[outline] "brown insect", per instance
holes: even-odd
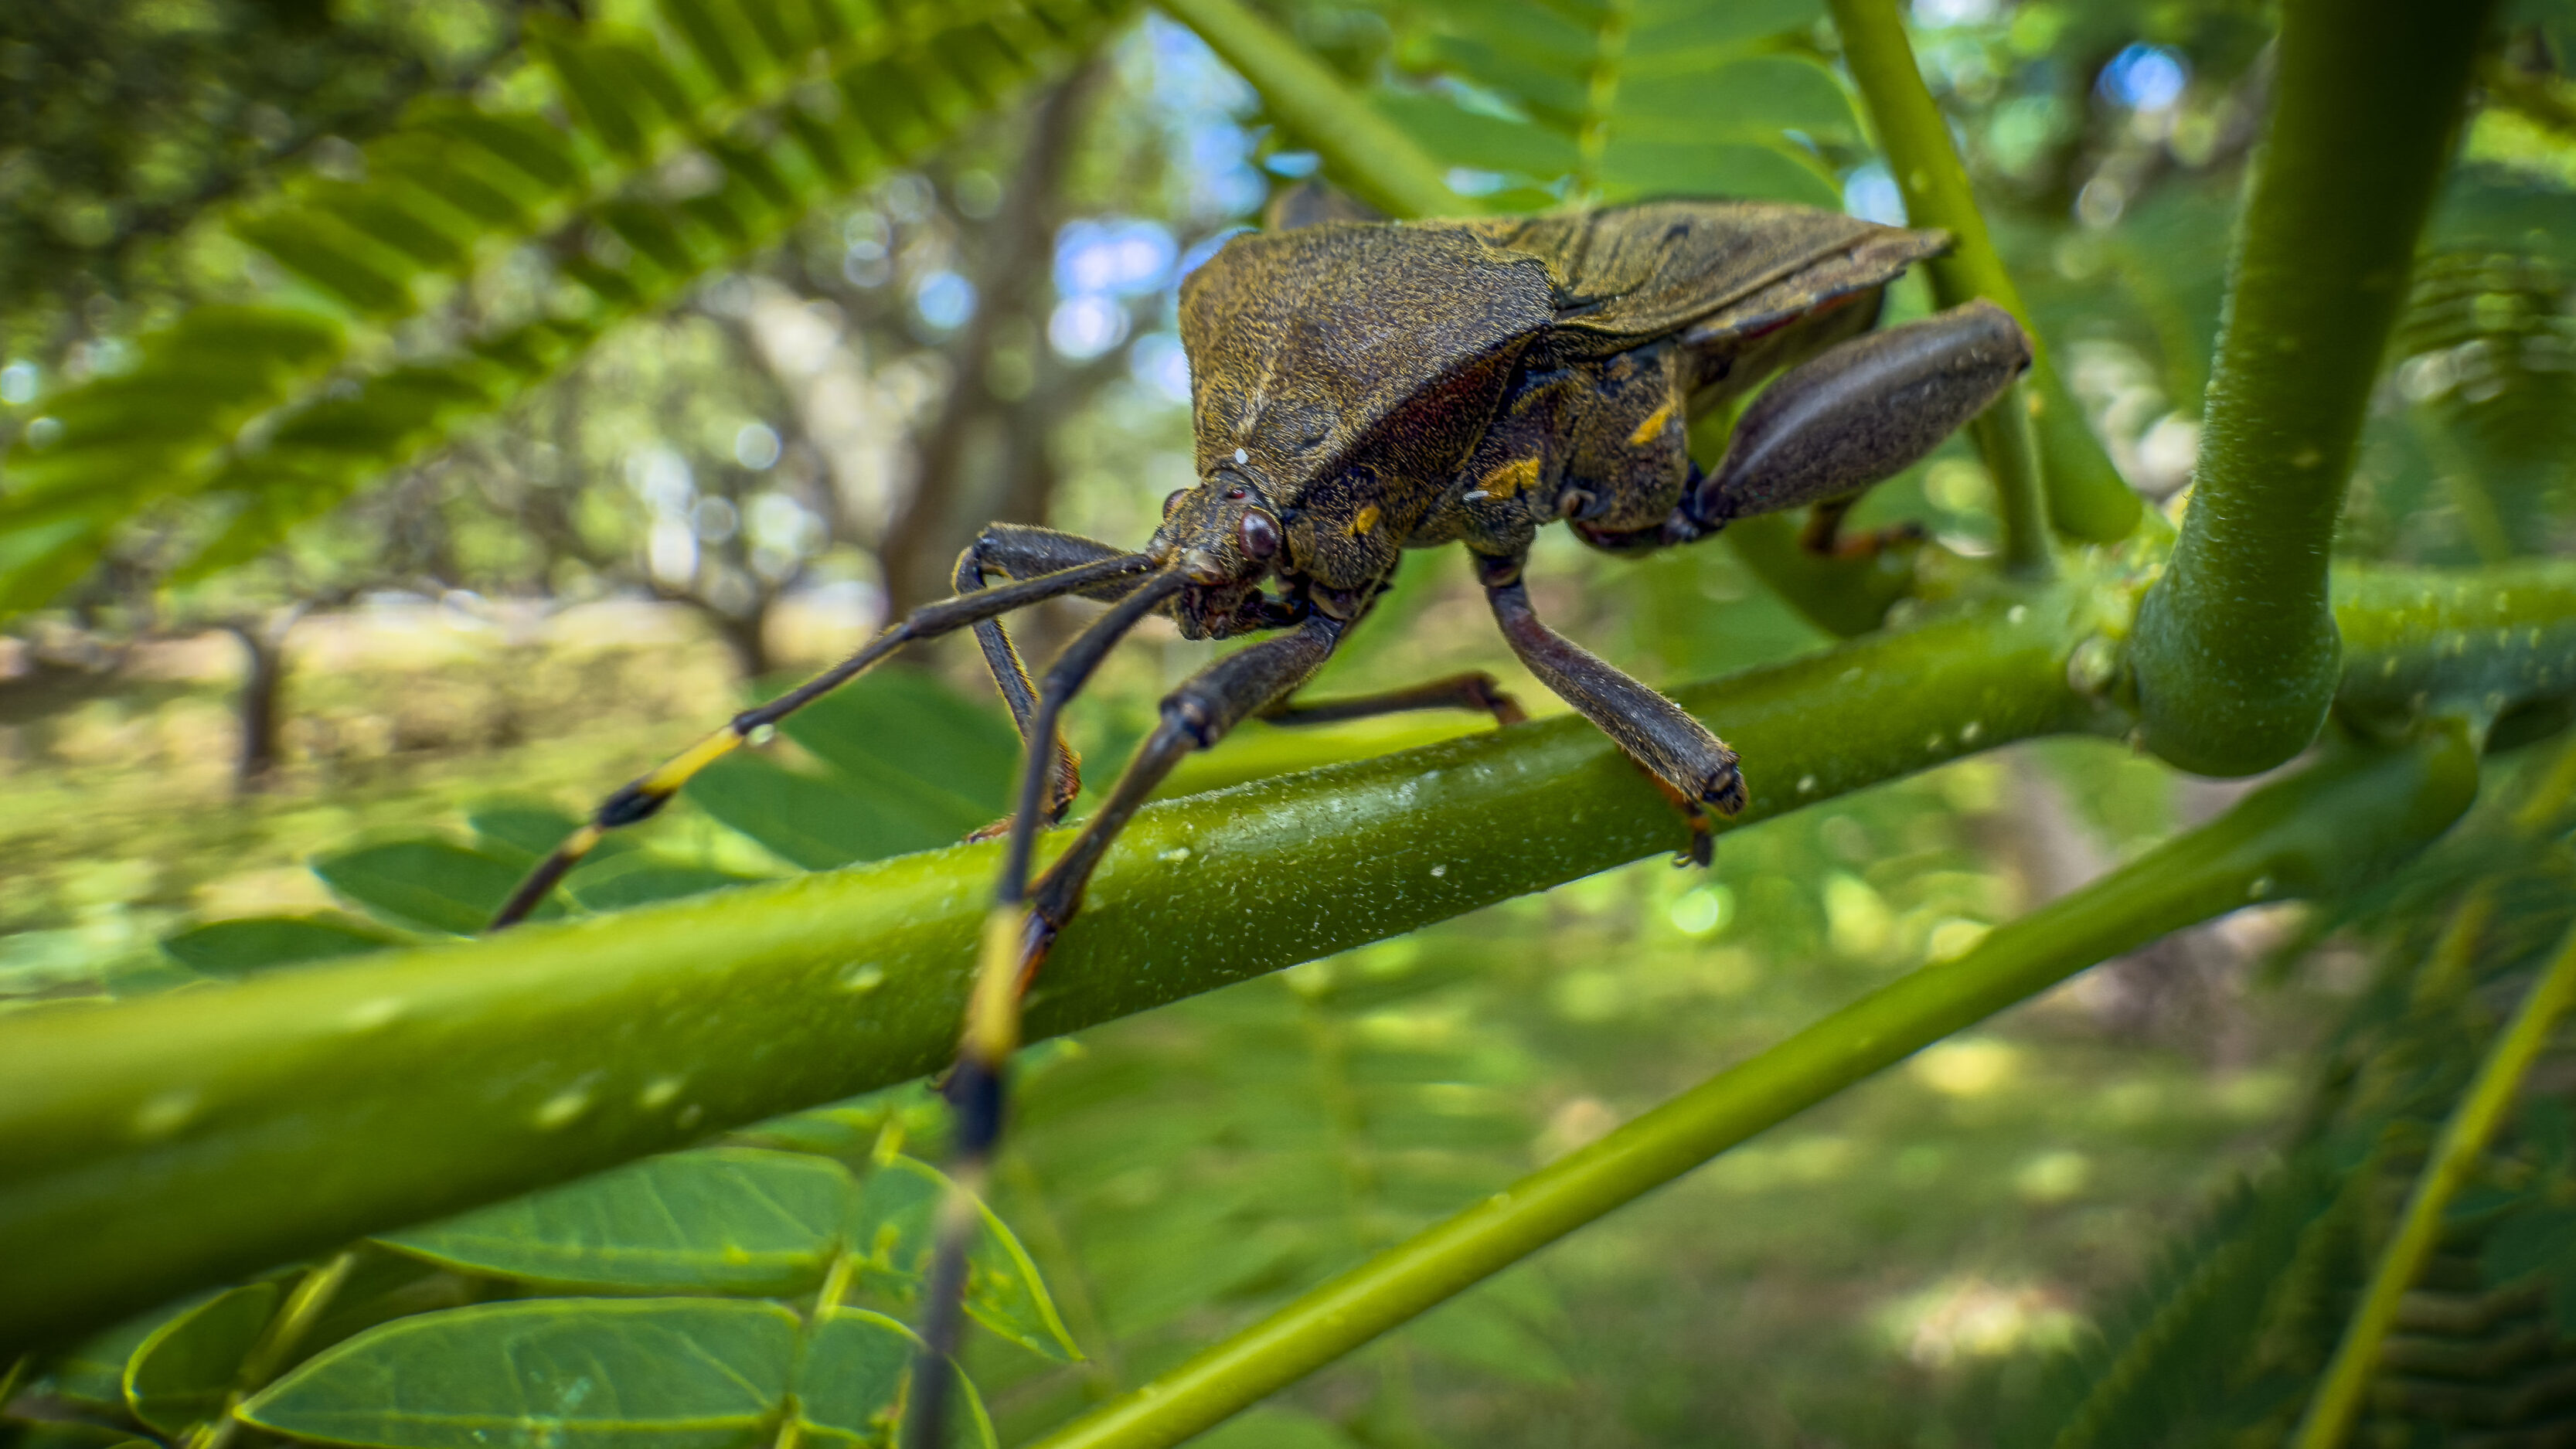
[[[1710,808],[1731,815],[1747,798],[1736,754],[1679,706],[1547,628],[1534,614],[1521,572],[1536,531],[1560,520],[1594,546],[1627,554],[1700,540],[1740,517],[1814,505],[1805,543],[1822,552],[1868,551],[1878,540],[1842,538],[1839,522],[1860,491],[1915,462],[2000,395],[2031,360],[2029,341],[2007,312],[1982,300],[1889,331],[1873,331],[1887,284],[1949,239],[1784,203],[1678,200],[1526,218],[1390,223],[1334,221],[1236,237],[1182,283],[1180,321],[1192,373],[1197,483],[1165,499],[1162,525],[1141,552],[1025,525],[993,524],[958,559],[955,596],[915,610],[857,653],[616,792],[518,888],[493,925],[522,919],[606,831],[651,816],[701,767],[910,642],[972,627],[1028,750],[977,983],[947,1095],[957,1111],[957,1181],[975,1191],[1002,1126],[1004,1068],[1017,1043],[1018,1001],[1109,845],[1173,765],[1251,716],[1287,725],[1438,706],[1488,711],[1503,724],[1523,717],[1488,675],[1466,674],[1383,695],[1310,704],[1294,700],[1393,577],[1401,549],[1464,544],[1507,642],[1530,671],[1631,755],[1683,812],[1688,859],[1710,860]],[[1161,702],[1160,722],[1062,857],[1031,883],[1035,835],[1062,818],[1080,787],[1058,717],[1116,641],[1150,613],[1169,616],[1190,639],[1276,631],[1186,681]],[[933,1271],[909,1443],[936,1445],[963,1266],[963,1218]],[[1014,609],[1073,593],[1111,604],[1033,683],[999,620]],[[1690,421],[1735,401],[1778,373],[1740,417],[1717,471],[1703,475],[1686,451]]]

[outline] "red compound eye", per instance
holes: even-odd
[[[1278,523],[1268,512],[1255,508],[1246,512],[1240,520],[1239,531],[1242,547],[1248,556],[1257,560],[1267,560],[1278,552],[1281,541]]]
[[[1162,501],[1161,515],[1165,520],[1170,517],[1179,503],[1190,490],[1185,488],[1174,490]]]
[[[1232,487],[1223,496],[1230,501],[1240,501],[1249,496],[1247,490],[1242,487]]]

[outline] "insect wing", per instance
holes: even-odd
[[[1786,203],[1700,200],[1678,200],[1528,218],[1500,218],[1470,224],[1497,245],[1542,258],[1556,281],[1558,348],[1567,357],[1603,357],[1711,321],[1750,330],[1842,293],[1885,284],[1913,262],[1946,249],[1947,234],[1885,227],[1833,212]]]

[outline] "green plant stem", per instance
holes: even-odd
[[[2030,377],[1978,421],[1976,439],[1999,491],[2007,565],[2028,572],[2045,570],[2048,521],[2077,538],[2106,542],[2124,537],[2137,525],[2142,508],[2085,426],[2080,408],[2057,377],[2009,274],[1995,250],[1947,126],[1923,80],[1894,0],[1829,0],[1828,8],[1912,225],[1947,229],[1955,241],[1950,253],[1926,265],[1936,299],[1944,309],[1983,296],[2010,310],[2031,332],[2039,355]]]
[[[2003,566],[2007,573],[2026,579],[2047,577],[2054,567],[2046,498],[2043,489],[2035,434],[2027,404],[2031,388],[2027,381],[2017,383],[1970,425],[1971,434],[1996,481]]]
[[[2271,768],[2305,748],[2321,723],[2338,681],[2336,628],[2327,603],[2328,554],[2370,388],[2406,294],[2411,261],[2462,106],[2473,53],[2492,5],[2484,0],[2287,0],[2279,44],[2277,99],[2267,139],[2256,160],[2239,236],[2192,500],[2167,572],[2143,602],[2133,657],[2144,744],[2175,764],[2204,774],[2239,775]]]
[[[987,900],[994,845],[975,844],[645,908],[107,1006],[24,1011],[0,1018],[0,1241],[43,1248],[0,1256],[0,1355],[56,1342],[194,1288],[335,1249],[352,1239],[690,1143],[719,1129],[905,1080],[946,1063]],[[1562,717],[1149,807],[1112,852],[1029,1001],[1032,1038],[1075,1030],[1677,847],[1682,828],[1652,787],[1587,723]],[[1917,626],[1673,693],[1743,752],[1756,822],[2018,738],[2054,732],[2123,733],[2128,715],[2069,686],[2069,658],[2101,659],[2126,619],[2128,580],[2074,574],[2023,597],[1939,605]],[[2355,710],[2400,712],[2414,699],[2469,698],[2482,710],[2576,689],[2576,568],[2533,566],[2511,576],[2354,573],[2346,606]]]
[[[2445,1125],[2414,1188],[2393,1239],[2378,1260],[2362,1302],[2354,1314],[2293,1440],[2294,1449],[2338,1449],[2352,1432],[2403,1298],[2438,1246],[2448,1205],[2467,1179],[2515,1101],[2520,1085],[2576,994],[2576,932],[2571,932],[2479,1069],[2466,1095]]]
[[[722,1128],[905,1080],[947,1064],[987,904],[995,843],[936,851],[651,907],[107,1006],[0,1017],[0,1237],[47,1250],[0,1255],[0,1352],[53,1340],[205,1284],[695,1140]],[[1682,845],[1682,822],[1588,722],[1566,716],[1145,809],[1109,855],[1028,1001],[1031,1040],[1115,1018]],[[2069,588],[2044,597],[1968,605],[1923,626],[1675,694],[1718,725],[1746,758],[1755,821],[2019,737],[2126,723],[2067,688],[2065,659],[2098,626],[2091,594]]]
[[[1360,198],[1395,217],[1469,216],[1480,208],[1448,187],[1444,170],[1405,133],[1381,115],[1301,45],[1239,0],[1156,0],[1167,13],[1192,30],[1254,87],[1281,126],[1320,155],[1329,173]]]
[[[2437,728],[2411,748],[2353,752],[2251,795],[2227,815],[1993,933],[1961,958],[1912,973],[1321,1287],[1157,1380],[1043,1441],[1039,1449],[1156,1449],[1182,1441],[1727,1149],[1923,1048],[2114,954],[2244,904],[2314,893],[2399,864],[2448,827],[2475,797],[2478,768],[2465,728]]]

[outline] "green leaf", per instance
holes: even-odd
[[[2547,1281],[2553,1315],[2561,1333],[2576,1332],[2576,1209],[2538,1208],[2515,1213],[2500,1223],[2483,1248],[2481,1266],[2488,1281],[2501,1285],[2534,1275]]]
[[[899,1156],[880,1166],[864,1183],[849,1234],[852,1251],[862,1256],[862,1274],[880,1278],[901,1295],[917,1293],[936,1245],[938,1207],[951,1189],[948,1179],[931,1166]],[[1084,1357],[1064,1326],[1032,1261],[1018,1240],[990,1209],[979,1204],[981,1227],[969,1253],[965,1303],[968,1312],[988,1329],[1057,1363],[1077,1361]]]
[[[744,1148],[717,1148],[657,1157],[575,1183],[376,1239],[381,1244],[466,1272],[578,1289],[645,1292],[687,1290],[734,1294],[810,1293],[820,1282],[856,1199],[857,1184],[839,1163],[809,1155]]]
[[[1770,55],[1744,58],[1718,65],[1630,75],[1618,91],[1612,122],[1615,133],[1640,139],[1705,144],[1733,141],[1767,145],[1792,129],[1822,144],[1858,144],[1861,126],[1849,95],[1825,65],[1798,55]]]
[[[147,1340],[164,1325],[188,1313],[214,1295],[200,1293],[136,1316],[77,1343],[47,1365],[55,1394],[78,1403],[121,1413],[125,1406],[123,1382],[127,1364]]]
[[[573,815],[547,806],[502,800],[490,802],[470,811],[466,820],[475,833],[478,853],[530,866],[561,844],[582,823]],[[585,857],[585,865],[640,849],[632,839],[614,834],[604,835]]]
[[[658,901],[672,900],[751,883],[759,879],[707,867],[667,862],[640,855],[630,855],[603,870],[582,872],[567,883],[567,889],[581,906],[594,911],[618,910]]]
[[[248,918],[214,922],[187,929],[162,940],[162,949],[184,966],[210,975],[229,976],[259,969],[348,957],[404,943],[404,937],[319,916]]]
[[[137,1420],[168,1435],[178,1436],[191,1426],[219,1416],[238,1381],[244,1363],[277,1310],[284,1290],[277,1282],[258,1282],[228,1289],[159,1326],[132,1354],[122,1376],[122,1395]]]
[[[971,830],[1006,810],[1021,760],[1018,736],[997,708],[971,699],[926,670],[899,667],[879,669],[805,708],[780,726],[794,741],[864,787],[899,781],[916,782],[936,791],[940,804]]]
[[[1533,123],[1470,111],[1441,96],[1426,92],[1385,92],[1374,98],[1373,104],[1439,160],[1456,166],[1549,179],[1573,171],[1579,160],[1574,142],[1560,131]]]
[[[468,936],[480,932],[520,879],[521,867],[437,838],[423,838],[349,850],[316,858],[311,869],[337,893],[397,924]],[[560,905],[550,900],[533,913],[540,918],[561,914]]]
[[[661,0],[658,10],[687,43],[695,57],[719,86],[728,91],[742,89],[747,73],[723,22],[703,0]]]
[[[236,223],[233,230],[241,238],[361,315],[395,315],[410,309],[414,301],[407,276],[387,264],[394,259],[355,243],[354,237],[324,233],[318,216],[273,217]]]
[[[1614,134],[1604,152],[1602,169],[1605,194],[1616,201],[1659,195],[1706,195],[1785,200],[1826,207],[1840,207],[1840,195],[1832,179],[1813,158],[1782,145],[1705,144],[1637,138]]]
[[[892,791],[868,792],[835,779],[791,771],[768,760],[736,753],[701,772],[683,788],[687,798],[726,825],[747,835],[784,859],[812,871],[956,843],[964,832],[939,822],[922,820],[912,801]]]
[[[1812,28],[1823,16],[1822,0],[1732,0],[1718,5],[1702,0],[1640,0],[1632,13],[1626,54],[1632,66],[1641,69],[1660,59],[1677,67],[1707,64],[1710,52],[1734,49],[1768,37]]]
[[[13,1436],[8,1441],[12,1449],[163,1449],[156,1441],[137,1437],[128,1429],[106,1425],[72,1421],[30,1422],[13,1420],[6,1423]]]
[[[1406,59],[1419,67],[1451,72],[1516,97],[1539,115],[1571,125],[1583,114],[1589,95],[1585,67],[1590,57],[1590,46],[1582,52],[1539,58],[1476,35],[1438,35],[1424,38]]]
[[[555,1299],[472,1306],[395,1320],[318,1355],[240,1408],[239,1417],[262,1429],[327,1443],[411,1449],[727,1449],[746,1443],[779,1408],[796,1358],[800,1321],[778,1304],[696,1298],[631,1300]]]
[[[840,1307],[824,1310],[811,1333],[796,1384],[799,1427],[809,1436],[834,1445],[862,1446],[866,1449],[895,1449],[905,1410],[910,1378],[922,1342],[900,1322],[873,1312]],[[979,1396],[961,1372],[957,1378],[969,1411],[963,1421],[952,1424],[951,1438],[991,1449],[996,1445],[993,1427]]]

